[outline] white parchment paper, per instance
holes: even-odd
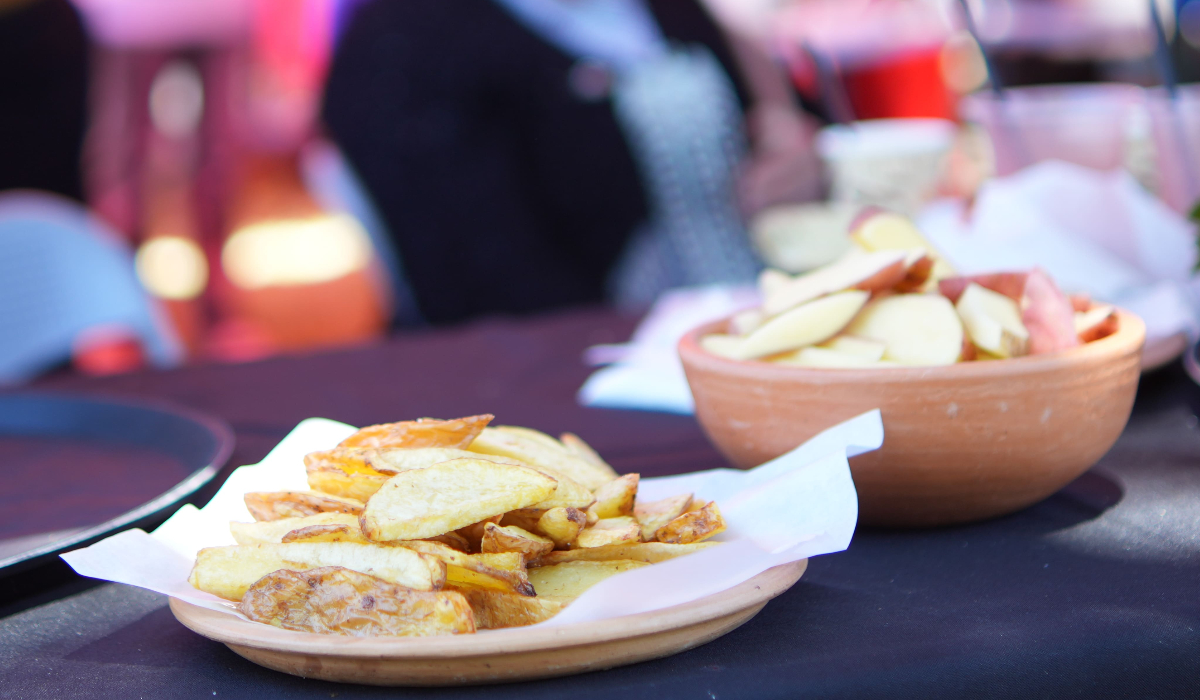
[[[871,411],[823,432],[791,452],[751,470],[720,469],[662,478],[645,479],[640,482],[639,499],[652,500],[687,492],[719,504],[729,529],[717,538],[725,545],[614,576],[591,588],[564,611],[542,625],[560,625],[645,612],[685,603],[728,589],[776,565],[848,548],[857,521],[858,503],[846,458],[881,447],[884,436],[879,411]],[[355,427],[316,417],[302,422],[258,464],[237,469],[203,510],[186,505],[151,534],[137,529],[117,534],[91,546],[61,556],[81,575],[147,588],[207,608],[237,615],[234,604],[191,587],[187,579],[199,548],[236,544],[229,530],[229,521],[253,521],[242,499],[246,492],[308,488],[302,459],[307,453],[330,448],[355,431]]]

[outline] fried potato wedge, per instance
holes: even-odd
[[[468,544],[467,552],[479,552],[485,528],[488,523],[501,523],[503,515],[496,515],[456,530],[454,534],[463,538]]]
[[[352,526],[354,530],[358,530],[358,517],[352,514],[327,512],[301,518],[288,518],[250,523],[230,522],[230,531],[237,543],[242,545],[255,544],[270,544],[281,543],[284,537],[293,531],[315,526],[330,525],[343,525]]]
[[[435,558],[446,565],[446,582],[457,585],[466,585],[509,592],[530,597],[536,593],[527,578],[523,556],[520,552],[489,553],[474,555],[463,553],[436,542],[424,541],[405,541],[397,544],[426,556]]]
[[[491,455],[485,456],[459,449],[434,447],[426,448],[376,448],[341,447],[331,450],[311,453],[304,458],[309,486],[324,493],[366,501],[392,476],[405,471],[425,468],[439,463],[462,458],[484,459],[501,463],[520,464],[514,460]]]
[[[353,542],[361,544],[373,544],[362,535],[360,526],[356,522],[350,525],[344,524],[325,524],[311,525],[288,532],[281,540],[281,543],[306,542]]]
[[[556,548],[565,549],[575,542],[586,523],[586,516],[583,511],[576,508],[553,508],[544,512],[539,519],[534,530],[550,538],[554,543]]]
[[[582,530],[572,547],[582,548],[597,547],[622,543],[635,543],[640,541],[641,527],[637,521],[632,516],[622,516],[613,518],[600,519],[593,525]]]
[[[572,433],[563,433],[560,437],[561,442],[568,452],[590,464],[602,473],[612,479],[617,478],[618,474],[591,446],[578,436]]]
[[[337,468],[325,467],[307,470],[307,480],[310,487],[315,491],[331,495],[365,502],[389,479],[391,475],[364,473],[360,472],[348,474]]]
[[[710,502],[699,499],[693,499],[684,512],[692,512],[700,510]]]
[[[594,512],[597,519],[604,519],[630,515],[633,513],[640,475],[634,473],[624,475],[605,484],[594,492],[596,500],[587,510]]]
[[[401,547],[385,547],[344,542],[263,544],[213,547],[200,550],[188,580],[193,587],[229,600],[240,600],[251,585],[269,573],[282,569],[299,571],[330,566],[338,566],[381,578],[387,582],[417,590],[439,590],[446,582],[446,564],[438,558],[422,555],[412,549]]]
[[[576,598],[589,588],[607,578],[620,573],[650,565],[644,562],[629,560],[613,560],[609,561],[574,561],[531,569],[529,573],[530,580],[539,592],[539,597],[562,602],[568,602]]]
[[[533,563],[537,566],[545,566],[574,561],[597,561],[630,560],[648,563],[656,563],[696,552],[709,547],[718,546],[719,542],[700,542],[688,544],[670,544],[659,542],[647,542],[643,543],[619,544],[598,547],[549,552]]]
[[[247,492],[244,497],[245,504],[256,521],[267,521],[288,518],[299,518],[326,512],[360,514],[363,509],[363,503],[359,501],[317,492],[295,491],[281,491],[277,492]]]
[[[689,511],[669,522],[657,531],[657,537],[660,542],[676,544],[686,544],[700,541],[724,531],[726,524],[715,502],[709,502],[698,510]]]
[[[485,528],[485,533],[481,542],[481,553],[518,552],[522,554],[528,559],[534,559],[554,549],[554,542],[550,539],[538,535],[516,526],[500,526],[489,522]]]
[[[464,553],[469,553],[471,550],[470,544],[466,538],[456,532],[450,532],[439,535],[424,540],[439,543]]]
[[[546,468],[569,479],[581,485],[590,491],[598,488],[612,478],[607,473],[571,453],[559,443],[548,436],[541,436],[556,443],[552,446],[544,440],[521,432],[496,428],[485,428],[468,449],[473,452],[511,458],[535,468]],[[575,503],[558,503],[557,505],[582,507]]]
[[[692,494],[682,494],[656,501],[646,502],[637,502],[634,507],[633,514],[641,526],[641,537],[644,542],[651,542],[655,540],[658,530],[663,526],[686,512],[693,499]]]
[[[431,636],[475,633],[475,617],[467,598],[460,593],[451,591],[430,592],[414,591],[378,578],[341,567],[322,567],[303,571],[280,570],[268,574],[253,584],[242,598],[238,608],[249,619],[293,631],[361,637],[388,636]]]
[[[442,420],[426,418],[364,427],[341,442],[338,447],[398,447],[413,448],[434,447],[465,448],[472,442],[494,417],[490,413],[450,420]]]
[[[474,615],[474,623],[477,629],[497,629],[532,625],[546,620],[554,616],[565,607],[564,603],[540,597],[528,597],[494,590],[469,587],[455,587],[451,589],[463,595],[467,600]]]
[[[525,508],[508,512],[504,514],[497,524],[504,526],[515,526],[531,532],[537,532],[537,524],[540,519],[547,509],[535,508]]]
[[[528,507],[549,497],[558,485],[556,480],[530,468],[475,459],[456,459],[423,469],[404,472],[393,477],[368,501],[361,518],[363,534],[374,541],[413,540],[436,536],[518,508]]]

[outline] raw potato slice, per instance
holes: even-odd
[[[442,544],[425,540],[398,542],[401,548],[406,548],[442,562],[446,565],[446,583],[458,585],[468,585],[510,592],[521,595],[532,596],[534,591],[527,578],[524,563],[524,556],[518,552],[488,553],[472,555],[461,552]]]
[[[1001,272],[978,275],[955,277],[938,281],[938,289],[941,294],[956,303],[962,294],[970,284],[975,284],[1008,297],[1020,304],[1023,298],[1028,272]]]
[[[1029,333],[1029,344],[1028,351],[1031,355],[1056,352],[1077,347],[1080,343],[1074,324],[1074,311],[1070,301],[1058,288],[1052,279],[1041,268],[1035,268],[1027,275],[1022,306],[1022,319]]]
[[[923,291],[929,284],[936,262],[934,258],[922,251],[917,251],[917,255],[908,261],[904,277],[892,290],[898,293],[909,293]]]
[[[650,565],[644,562],[625,560],[613,561],[574,561],[531,569],[529,573],[530,581],[539,592],[539,596],[559,601],[568,602],[575,599],[590,587],[614,575]]]
[[[709,502],[698,510],[688,512],[673,520],[661,528],[657,534],[658,540],[665,543],[676,544],[687,544],[700,541],[720,533],[726,529],[726,524],[715,502]]]
[[[338,447],[400,447],[411,448],[434,447],[466,448],[494,417],[490,413],[450,420],[442,420],[426,418],[415,420],[369,426],[362,428],[340,443]]]
[[[551,476],[562,475],[590,490],[598,488],[612,478],[611,474],[570,452],[560,444],[553,448],[542,440],[517,432],[486,428],[468,448],[472,452],[508,458],[538,469],[545,468],[553,472]],[[575,503],[557,503],[556,506],[582,507]]]
[[[713,355],[730,359],[742,359],[742,345],[743,337],[737,335],[723,334],[710,334],[700,338],[700,346],[707,352]]]
[[[423,592],[410,590],[375,577],[339,567],[324,567],[300,572],[283,570],[268,574],[254,584],[244,595],[238,608],[249,619],[285,629],[304,632],[362,637],[391,636],[430,636],[475,633],[476,627],[469,600],[458,592]]]
[[[821,347],[807,347],[790,354],[773,359],[773,361],[779,364],[819,368],[856,368],[881,366],[881,360],[870,360],[861,356]]]
[[[308,543],[244,545],[205,548],[200,550],[188,580],[196,589],[231,600],[240,600],[250,586],[267,574],[282,569],[299,571],[330,566],[338,566],[381,578],[387,582],[417,590],[439,590],[446,581],[446,565],[438,559],[424,556],[404,547],[386,547],[338,542],[334,543]]]
[[[879,341],[847,335],[840,335],[825,343],[821,347],[840,352],[855,355],[871,361],[877,361],[882,359],[886,350],[886,345]]]
[[[618,474],[588,443],[578,436],[572,433],[563,433],[560,437],[561,442],[568,452],[590,464],[611,479],[617,478]]]
[[[847,329],[848,333],[877,340],[887,345],[884,358],[904,365],[929,366],[954,364],[962,352],[964,332],[962,324],[953,306],[946,297],[934,294],[910,294],[892,296],[879,299],[866,306]]]
[[[627,474],[607,483],[595,492],[596,501],[588,508],[588,512],[594,512],[597,519],[613,518],[632,515],[639,482],[639,473]]]
[[[889,289],[904,279],[906,268],[907,251],[886,251],[849,255],[837,262],[795,278],[764,299],[762,310],[769,317],[778,316],[796,307],[832,293],[853,289],[871,291]]]
[[[244,501],[251,515],[258,521],[264,521],[305,517],[325,512],[357,514],[362,512],[363,502],[315,492],[297,491],[280,491],[278,492],[252,492],[244,494]]]
[[[267,521],[257,521],[252,523],[230,522],[230,531],[237,543],[242,545],[257,544],[273,544],[282,542],[283,537],[292,531],[319,525],[346,525],[358,530],[358,517],[352,514],[327,512],[300,518],[289,518]]]
[[[502,527],[495,524],[489,523],[486,527],[481,543],[481,552],[486,553],[515,552],[523,554],[527,560],[535,559],[553,550],[555,545],[553,541],[549,539],[515,526]]]
[[[692,494],[684,494],[650,502],[638,502],[634,509],[634,517],[639,523],[641,530],[641,539],[648,542],[654,540],[659,529],[664,525],[684,513],[692,501]]]
[[[1083,312],[1076,312],[1074,317],[1077,336],[1082,343],[1090,342],[1110,335],[1118,330],[1118,318],[1115,312],[1115,308],[1111,306],[1098,306]]]
[[[564,603],[540,597],[529,597],[488,589],[482,589],[464,586],[451,589],[466,597],[474,617],[474,623],[477,629],[497,629],[533,625],[551,618],[565,607]]]
[[[546,511],[539,519],[535,530],[550,538],[558,549],[565,548],[573,544],[586,524],[586,516],[583,511],[575,508],[554,508]]]
[[[600,547],[551,552],[542,556],[536,565],[545,566],[574,561],[594,561],[631,560],[649,563],[656,563],[722,544],[718,542],[699,542],[688,544],[671,544],[659,542],[642,542],[644,543],[619,544]]]
[[[794,279],[791,275],[783,271],[771,268],[767,268],[760,273],[757,280],[757,285],[760,293],[763,298],[773,295],[788,285]]]
[[[731,332],[738,336],[743,336],[748,334],[762,325],[767,319],[760,309],[752,308],[735,313],[730,319],[729,323]]]
[[[624,516],[599,520],[593,525],[581,531],[573,546],[581,548],[596,547],[627,542],[636,542],[640,541],[641,528],[637,520],[630,516]]]
[[[401,473],[390,480],[366,503],[361,520],[362,531],[372,541],[416,540],[436,536],[518,508],[528,507],[545,499],[552,494],[557,486],[556,480],[529,468],[474,459],[458,459],[421,469]]]
[[[964,290],[955,306],[968,336],[977,348],[1002,358],[1017,357],[1025,354],[1028,348],[1029,334],[1021,320],[1021,312],[1016,302],[1006,296],[972,283]]]
[[[832,294],[796,307],[772,319],[742,341],[739,351],[740,359],[753,359],[823,342],[838,333],[850,322],[869,299],[869,293],[862,291],[847,291]]]
[[[911,221],[903,216],[883,211],[871,213],[861,218],[852,226],[851,239],[863,249],[869,251],[910,250],[919,249],[925,251],[934,261],[931,273],[932,280],[940,280],[954,275],[954,270],[939,253],[925,238]]]

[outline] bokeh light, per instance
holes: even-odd
[[[138,249],[135,260],[137,273],[144,286],[155,296],[170,300],[188,300],[196,297],[204,290],[208,280],[208,266],[203,251],[195,241],[179,236],[160,236],[148,240]]]
[[[347,215],[321,215],[307,219],[270,221],[252,224],[236,230],[225,243],[222,254],[222,265],[226,274],[234,284],[245,289],[257,289],[272,286],[316,284],[334,280],[366,267],[371,257],[371,245],[367,234],[357,220]]]
[[[188,61],[177,60],[165,64],[155,76],[149,94],[149,111],[154,128],[164,135],[175,138],[182,138],[192,135],[199,126],[204,110],[204,90],[201,75],[194,65]]]
[[[943,46],[939,58],[939,67],[946,86],[960,94],[972,92],[982,87],[988,78],[986,65],[978,45],[968,32],[962,30],[952,35]]]

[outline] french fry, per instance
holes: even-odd
[[[597,547],[622,543],[635,543],[640,541],[641,526],[632,516],[623,516],[613,518],[601,519],[593,525],[582,530],[572,547],[581,548]]]
[[[709,547],[718,546],[719,542],[699,542],[688,544],[670,544],[658,542],[618,544],[589,548],[583,548],[549,552],[531,564],[538,566],[545,566],[574,561],[597,561],[630,560],[648,563],[656,563],[696,552]]]
[[[573,455],[589,463],[601,473],[611,479],[617,478],[618,474],[591,446],[578,436],[572,433],[563,433],[560,438],[562,445]]]
[[[449,532],[443,534],[428,538],[424,541],[436,542],[465,553],[469,553],[472,549],[466,538],[456,532]]]
[[[488,523],[501,523],[503,515],[496,515],[456,530],[454,534],[456,534],[468,543],[468,548],[464,551],[471,552],[479,552],[485,528]]]
[[[631,515],[633,513],[639,480],[639,475],[635,473],[624,475],[605,484],[595,491],[596,501],[588,508],[588,512],[594,512],[598,519],[612,518]]]
[[[343,542],[264,544],[213,547],[200,550],[188,582],[197,589],[231,600],[240,600],[250,586],[267,574],[282,569],[299,571],[330,566],[338,566],[380,578],[388,582],[417,590],[439,590],[446,582],[446,564],[439,559],[423,555],[404,547],[384,547]]]
[[[473,586],[531,596],[535,594],[526,574],[523,555],[518,552],[490,553],[476,555],[466,554],[439,543],[427,541],[407,541],[396,544],[402,547],[443,562],[446,566],[446,581],[451,584]]]
[[[390,477],[405,471],[424,468],[440,463],[461,458],[484,459],[501,463],[520,464],[514,460],[493,456],[483,456],[460,449],[435,447],[421,448],[381,448],[339,447],[332,450],[310,453],[304,458],[310,488],[329,494],[365,501],[379,489]]]
[[[475,459],[458,459],[417,470],[401,473],[389,480],[366,504],[361,519],[362,532],[372,541],[415,540],[439,535],[515,509],[527,507],[546,499],[558,487],[555,480],[533,469]]]
[[[657,537],[660,542],[675,544],[686,544],[700,541],[724,531],[726,524],[715,502],[709,502],[698,510],[689,511],[669,522],[658,530]]]
[[[247,618],[289,630],[360,637],[377,636],[426,636],[475,633],[476,627],[472,608],[463,594],[451,591],[425,592],[408,589],[372,576],[339,567],[324,567],[300,572],[286,570],[275,571],[261,578],[247,590],[238,607]],[[519,609],[517,605],[496,605],[497,612]]]
[[[282,537],[281,543],[306,542],[352,542],[362,544],[373,544],[363,536],[357,523],[352,525],[340,524],[325,524],[311,525],[291,531]]]
[[[252,523],[230,522],[230,530],[237,544],[268,544],[281,543],[284,536],[293,531],[313,526],[336,524],[353,526],[354,529],[358,530],[358,517],[352,514],[340,513],[318,513],[318,514],[301,518],[288,518],[266,521],[257,521]]]
[[[535,531],[549,537],[554,543],[556,548],[564,549],[573,544],[586,524],[586,515],[577,508],[552,508],[543,513],[536,524]]]
[[[485,428],[468,449],[473,452],[511,458],[535,468],[545,468],[553,471],[552,475],[561,475],[589,490],[597,489],[612,478],[605,471],[567,451],[560,443],[554,446],[539,438],[535,438],[523,433],[495,428]],[[581,507],[574,503],[560,503],[554,505]]]
[[[474,616],[474,623],[477,629],[496,629],[532,625],[546,620],[554,616],[565,607],[564,603],[540,597],[528,597],[490,589],[483,589],[463,586],[451,588],[456,592],[461,593],[469,603]]]
[[[389,479],[391,475],[364,473],[360,472],[348,474],[336,468],[328,467],[322,467],[307,470],[307,479],[309,486],[315,491],[331,495],[365,502]]]
[[[503,527],[489,522],[485,527],[485,533],[481,542],[481,552],[486,553],[513,552],[522,553],[528,559],[534,559],[554,549],[554,542],[550,539],[540,536],[516,526],[507,526]]]
[[[265,521],[292,518],[305,517],[325,512],[357,514],[362,513],[363,503],[355,500],[315,492],[297,491],[281,491],[277,492],[256,492],[246,493],[244,497],[245,504],[256,521]]]
[[[535,508],[523,508],[505,513],[497,523],[502,526],[515,526],[531,532],[537,532],[537,525],[540,519],[547,509]]]
[[[450,420],[426,419],[368,426],[361,429],[340,443],[339,447],[403,447],[410,448],[433,447],[466,448],[493,418],[491,413]]]
[[[611,576],[650,565],[644,562],[628,560],[613,560],[611,561],[574,561],[531,569],[529,573],[530,581],[539,592],[539,597],[562,602],[568,602],[575,599],[590,587]]]
[[[659,529],[685,512],[691,504],[693,499],[692,494],[684,494],[650,502],[639,502],[634,505],[634,515],[641,527],[641,539],[646,542],[651,542],[655,540]]]

